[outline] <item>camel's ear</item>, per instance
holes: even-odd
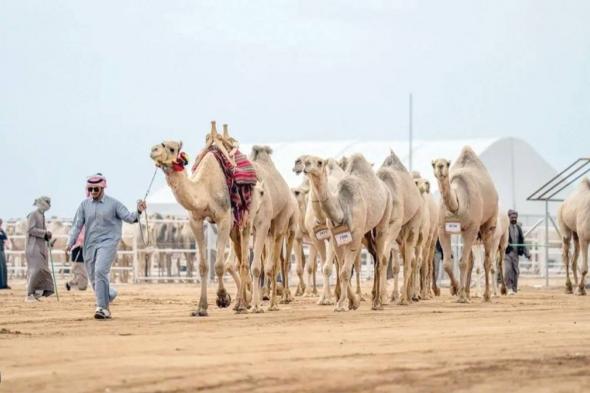
[[[431,164],[432,162],[432,167],[435,168],[436,160],[432,160],[432,161]]]
[[[223,137],[227,139],[229,138],[228,124],[227,126],[227,124],[223,124]]]
[[[181,141],[179,141],[179,152],[182,150],[183,142]]]
[[[448,162],[447,160],[447,168],[450,167],[451,163],[450,159]]]

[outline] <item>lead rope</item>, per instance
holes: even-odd
[[[142,213],[144,214],[145,226],[145,230],[146,234],[144,237],[144,232],[141,226],[140,217],[138,220],[139,226],[140,236],[145,247],[149,247],[151,244],[149,237],[149,222],[148,220],[147,205],[146,208]],[[151,189],[156,175],[159,167],[156,167],[148,187],[143,199],[145,201]],[[148,241],[146,243],[146,237]]]

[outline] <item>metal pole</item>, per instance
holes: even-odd
[[[545,285],[547,287],[549,287],[549,265],[548,267],[549,259],[549,231],[548,233],[549,225],[549,216],[548,201],[545,201],[545,272],[546,276]]]
[[[413,106],[412,93],[410,93],[409,98],[409,170],[412,171],[413,167]]]

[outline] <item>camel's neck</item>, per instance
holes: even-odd
[[[179,204],[189,211],[193,211],[198,209],[197,203],[198,193],[194,191],[197,184],[189,179],[187,173],[186,169],[181,172],[177,172],[170,170],[166,174],[166,180]]]
[[[312,185],[312,204],[316,217],[323,217],[324,215],[332,221],[332,223],[338,225],[343,223],[344,219],[343,211],[337,199],[337,197],[330,192],[328,186],[327,175],[325,171],[319,176],[310,176],[310,181]]]
[[[443,179],[437,178],[439,187],[443,201],[448,210],[452,213],[458,213],[459,205],[456,193],[452,188],[450,184],[449,178],[448,176]]]

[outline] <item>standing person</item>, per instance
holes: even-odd
[[[145,201],[138,201],[136,212],[131,213],[121,202],[105,194],[104,190],[107,185],[106,179],[102,174],[98,173],[87,179],[86,187],[89,198],[83,201],[76,212],[66,251],[70,252],[84,225],[85,228],[85,236],[83,248],[83,256],[88,275],[96,296],[96,309],[94,317],[98,319],[111,319],[109,305],[117,295],[117,291],[109,283],[109,276],[111,267],[116,257],[117,248],[122,234],[122,222],[135,223],[139,221],[139,216],[146,208]]]
[[[3,223],[2,219],[0,219],[0,290],[5,289],[12,289],[7,285],[8,276],[6,259],[4,251],[5,245],[8,239],[6,233],[2,227]]]
[[[517,221],[518,217],[518,212],[511,209],[508,212],[510,222],[509,229],[509,244],[506,249],[506,253],[504,274],[506,286],[507,286],[509,295],[515,295],[518,289],[519,267],[519,256],[525,255],[527,259],[531,260],[531,257],[528,249],[524,243],[524,238],[521,226]]]
[[[85,228],[83,227],[71,251],[72,272],[73,278],[65,284],[67,291],[70,291],[73,286],[83,291],[87,289],[88,279],[86,269],[84,265],[83,250],[83,244],[84,240]]]
[[[27,263],[27,293],[26,302],[32,302],[39,301],[41,296],[48,297],[54,293],[54,286],[48,264],[48,248],[47,243],[52,237],[51,232],[46,229],[45,218],[44,213],[51,208],[51,199],[45,195],[36,199],[34,203],[37,209],[28,215],[28,224],[25,255]]]

